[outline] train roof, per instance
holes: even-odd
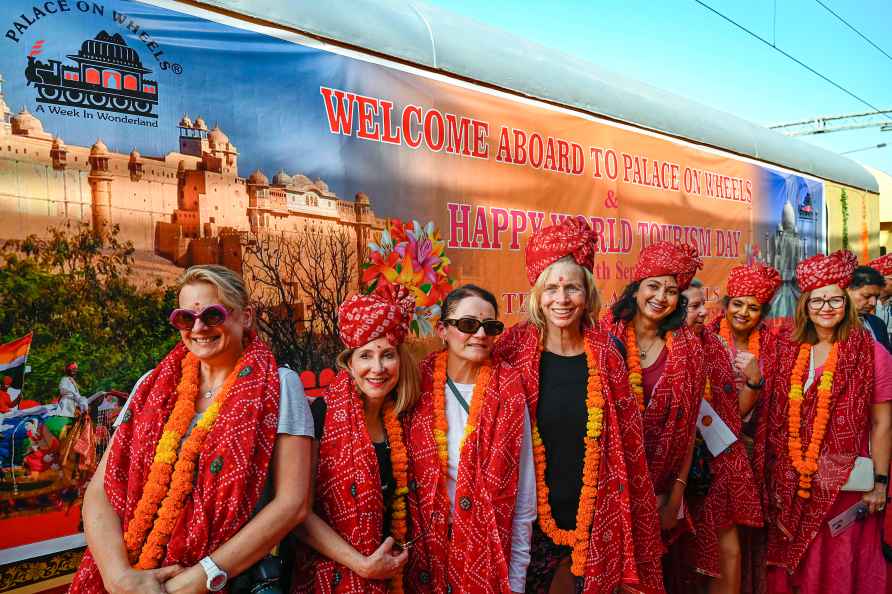
[[[203,0],[204,4],[301,31],[312,36],[459,77],[532,98],[544,100],[645,129],[655,131],[876,193],[880,190],[876,179],[855,161],[724,112],[613,73],[581,58],[557,51],[440,8],[408,0],[335,0],[331,2],[294,2],[290,0]]]

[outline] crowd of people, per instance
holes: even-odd
[[[339,308],[339,330],[345,349],[337,359],[339,372],[323,396],[309,405],[294,371],[281,367],[254,330],[249,296],[239,275],[219,266],[194,266],[179,283],[179,306],[169,318],[183,338],[158,366],[140,379],[119,418],[117,431],[85,495],[83,513],[88,549],[70,592],[127,594],[196,593],[209,591],[323,593],[716,593],[886,594],[886,571],[881,538],[892,443],[892,365],[888,334],[892,327],[892,254],[860,266],[849,251],[814,256],[797,264],[799,298],[794,320],[770,318],[770,303],[782,280],[776,270],[758,263],[734,268],[727,279],[719,317],[710,320],[702,283],[695,278],[703,263],[693,246],[660,242],[642,249],[631,281],[614,304],[603,308],[594,278],[595,238],[586,222],[571,219],[536,231],[525,246],[529,319],[505,330],[496,298],[482,286],[462,285],[446,296],[436,330],[443,347],[416,363],[406,342],[415,300],[398,284],[347,299]]]

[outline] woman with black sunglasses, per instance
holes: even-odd
[[[655,496],[649,482],[643,447],[641,419],[629,387],[626,369],[616,341],[595,323],[600,301],[593,277],[595,237],[586,221],[572,218],[535,232],[526,246],[527,277],[532,287],[529,299],[529,320],[511,328],[496,346],[496,359],[506,361],[521,371],[532,421],[538,516],[532,539],[532,559],[527,573],[526,590],[527,594],[561,594],[614,592],[624,587],[633,592],[663,592],[660,561],[661,549]]]
[[[269,552],[308,513],[313,422],[298,376],[291,370],[279,369],[273,355],[253,329],[253,313],[242,277],[222,266],[194,266],[179,278],[178,307],[169,317],[182,339],[157,367],[141,378],[116,423],[118,427],[84,497],[83,518],[88,550],[69,590],[75,593],[155,594],[218,591],[231,587],[230,579],[244,572]],[[272,499],[255,515],[265,485],[271,487]]]
[[[407,448],[412,478],[408,499],[414,538],[419,539],[413,548],[405,578],[410,592],[464,592],[485,593],[522,592],[530,554],[530,525],[535,518],[535,483],[529,421],[520,376],[505,364],[494,364],[490,358],[495,337],[503,331],[496,299],[490,292],[471,284],[454,289],[445,299],[437,331],[446,348],[427,357],[421,365],[422,397],[406,418]]]

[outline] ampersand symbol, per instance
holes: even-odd
[[[618,208],[618,199],[615,192],[612,190],[607,191],[607,196],[604,202],[605,208]]]

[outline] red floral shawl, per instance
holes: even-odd
[[[365,424],[361,398],[348,371],[340,371],[325,392],[326,411],[324,431],[319,447],[315,484],[314,511],[362,555],[371,555],[386,538],[382,533],[385,511],[377,458]],[[387,581],[364,579],[346,567],[320,555],[305,545],[299,545],[292,593],[369,593],[382,594],[387,591]]]
[[[826,516],[852,469],[856,458],[868,442],[870,433],[870,407],[874,386],[874,340],[866,330],[858,328],[844,341],[839,343],[838,362],[833,382],[830,418],[818,461],[818,471],[813,477],[810,499],[797,496],[798,474],[792,466],[788,450],[788,397],[791,375],[798,347],[789,349],[780,367],[768,421],[769,505],[768,564],[784,566],[789,571],[795,570],[824,522],[828,520]],[[801,439],[804,445],[810,443],[816,411],[818,382],[816,379],[804,396],[801,409]]]
[[[407,589],[411,592],[445,593],[449,583],[453,592],[509,594],[508,567],[511,556],[512,523],[517,493],[522,434],[524,425],[525,396],[519,374],[504,363],[495,365],[484,395],[485,399],[476,428],[465,444],[459,464],[454,507],[451,511],[433,432],[434,424],[433,372],[435,352],[422,362],[422,396],[418,404],[407,416],[407,445],[411,477],[408,501],[413,524],[413,538],[423,533],[423,539],[413,547],[406,573]],[[451,534],[447,523],[451,515]]]
[[[673,336],[665,368],[642,415],[646,460],[656,494],[669,493],[677,477],[694,438],[700,402],[704,393],[705,381],[702,344],[689,328],[683,327],[672,332]],[[625,338],[626,322],[619,321],[611,324],[608,329],[621,339]]]
[[[584,338],[597,356],[605,392],[604,425],[601,441],[602,452],[596,509],[589,544],[582,594],[606,594],[623,584],[644,592],[664,592],[660,562],[664,549],[661,539],[655,495],[647,472],[641,423],[636,402],[630,393],[625,363],[609,335],[597,327],[587,327]],[[538,329],[529,322],[514,325],[497,343],[494,356],[520,369],[531,417],[535,421],[539,392],[540,354]]]
[[[735,525],[758,527],[763,526],[763,516],[759,490],[755,483],[746,449],[741,441],[737,441],[716,457],[710,457],[709,464],[713,479],[706,497],[699,501],[692,501],[690,506],[696,532],[695,545],[695,564],[698,571],[703,574],[716,576],[720,573],[717,531]],[[705,367],[711,390],[711,404],[723,421],[735,435],[740,436],[742,426],[737,392],[729,353],[723,340],[708,329],[704,329],[702,337]]]
[[[230,390],[220,413],[204,443],[197,462],[198,474],[192,495],[188,499],[170,540],[162,566],[178,564],[188,568],[229,540],[251,517],[264,487],[276,436],[279,409],[280,387],[276,362],[270,349],[256,335],[243,352],[244,370]],[[177,399],[176,391],[187,349],[180,342],[140,385],[114,438],[107,462],[104,483],[107,499],[121,520],[122,532],[126,530],[143,491],[163,427]],[[72,594],[104,592],[101,576],[89,550],[81,563],[70,590]]]
[[[751,457],[752,473],[762,501],[763,515],[767,514],[767,492],[764,487],[767,483],[766,460],[766,451],[768,432],[767,426],[768,412],[771,408],[771,401],[781,372],[780,368],[783,361],[792,356],[795,362],[795,350],[791,353],[787,352],[796,347],[789,341],[789,335],[792,329],[788,319],[772,319],[770,324],[763,321],[755,328],[760,332],[759,341],[759,363],[765,383],[752,410],[750,420],[745,424],[749,428],[743,431],[753,438],[753,449]],[[718,317],[707,328],[718,334],[722,317]],[[731,345],[725,345],[730,351]],[[785,381],[789,381],[788,373]]]

